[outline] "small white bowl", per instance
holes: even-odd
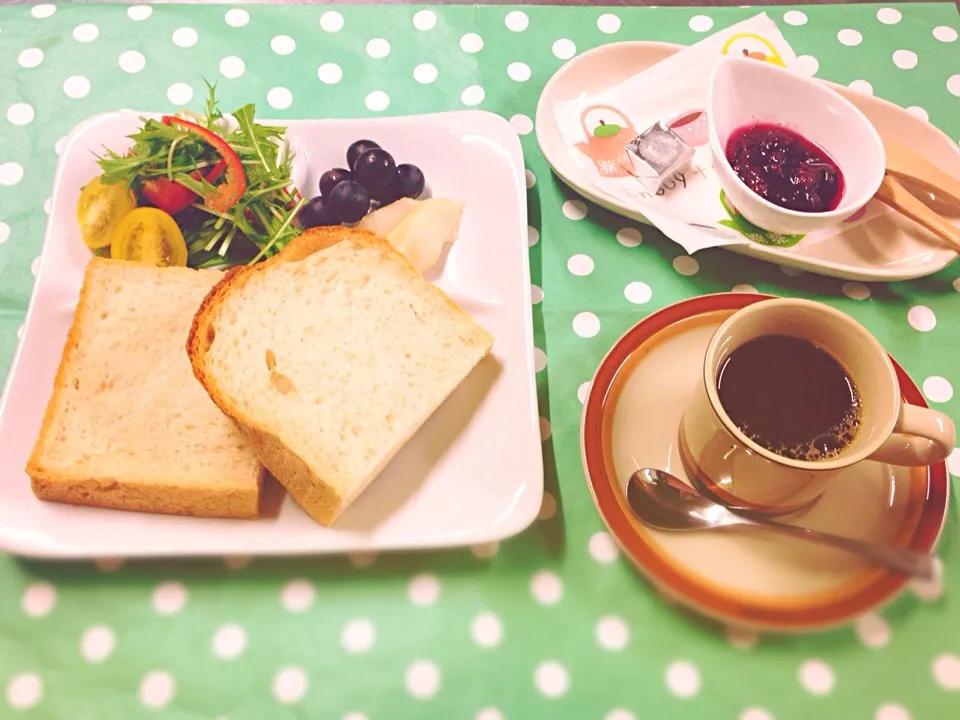
[[[707,109],[710,143],[718,179],[729,200],[746,219],[763,229],[782,234],[798,234],[811,232],[838,224],[865,206],[877,191],[885,173],[885,154],[881,138],[872,124],[857,107],[824,84],[771,63],[749,58],[726,56],[717,61],[711,75]],[[730,136],[736,129],[755,123],[768,123],[786,127],[819,146],[837,163],[844,177],[845,189],[837,208],[824,212],[803,212],[786,209],[765,200],[742,182],[726,158],[725,149]]]

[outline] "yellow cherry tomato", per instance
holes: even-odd
[[[135,196],[125,182],[109,184],[102,183],[100,177],[96,177],[82,187],[77,205],[76,214],[84,243],[93,250],[104,248],[110,245],[112,232],[120,221],[136,207]]]
[[[187,259],[187,248],[181,231],[173,217],[158,208],[140,207],[125,215],[113,232],[110,245],[110,256],[115,259],[131,260],[145,264],[160,266],[185,266]]]

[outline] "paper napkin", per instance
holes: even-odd
[[[644,70],[613,87],[598,93],[586,92],[575,100],[556,105],[555,121],[567,147],[583,173],[581,177],[595,192],[637,211],[690,253],[710,247],[756,242],[788,248],[801,240],[816,242],[853,227],[851,222],[839,227],[806,235],[778,235],[758,228],[741,216],[724,198],[714,170],[709,144],[706,108],[710,74],[715,60],[722,55],[743,55],[761,62],[771,62],[799,72],[797,56],[767,14],[762,13],[722,30]],[[656,193],[649,192],[631,173],[630,163],[624,161],[623,148],[631,138],[661,120],[696,150],[688,167],[667,179]],[[865,222],[883,211],[873,203],[850,221]]]

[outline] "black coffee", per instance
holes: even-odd
[[[717,375],[717,386],[720,400],[728,415],[741,431],[761,446],[786,458],[808,461],[827,460],[841,453],[855,438],[861,422],[861,401],[856,385],[843,367],[830,354],[808,341],[785,335],[767,335],[751,340],[734,350],[723,363]]]

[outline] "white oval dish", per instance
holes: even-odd
[[[890,212],[821,243],[804,243],[785,249],[752,243],[727,246],[732,251],[785,266],[852,280],[889,282],[927,276],[942,269],[957,257],[956,252],[944,246],[933,236],[902,216]],[[611,211],[643,223],[649,222],[640,212],[596,191],[584,178],[572,150],[565,145],[554,119],[556,104],[576,99],[586,92],[600,92],[679,51],[683,46],[671,43],[640,41],[629,41],[603,45],[580,54],[563,65],[546,84],[538,102],[535,128],[540,149],[555,173],[582,196]],[[827,81],[821,81],[858,107],[870,120],[881,134],[901,140],[952,176],[960,177],[960,148],[935,126],[914,116],[895,104]],[[937,211],[960,227],[960,211],[943,205]]]
[[[714,166],[722,188],[741,214],[756,225],[773,232],[786,234],[809,233],[837,225],[864,207],[877,192],[885,172],[885,152],[881,138],[870,121],[855,105],[823,83],[773,64],[734,56],[718,58],[711,74],[707,108],[709,137]],[[844,177],[845,187],[836,209],[822,212],[801,212],[778,206],[757,194],[742,181],[727,159],[726,150],[730,136],[739,128],[756,123],[767,123],[789,128],[822,149],[837,163]]]

